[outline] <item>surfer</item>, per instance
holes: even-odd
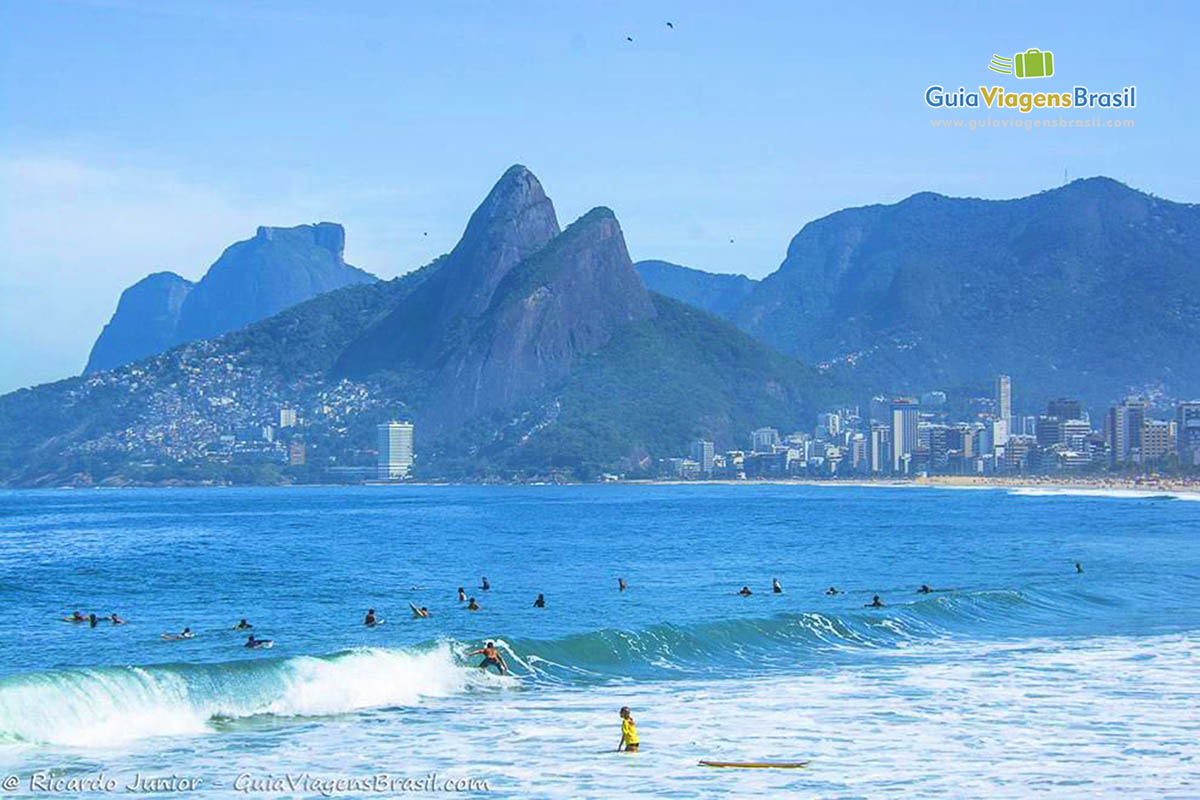
[[[738,592],[738,594],[744,597],[748,597],[753,594],[751,590],[748,586],[743,586]]]
[[[772,580],[772,589],[773,593],[778,594],[783,594],[783,589],[778,579],[773,577]]]
[[[487,669],[488,667],[495,666],[501,675],[507,674],[508,670],[507,665],[502,656],[493,643],[489,640],[483,648],[468,654],[469,656],[480,655],[485,656],[479,665],[479,669]]]
[[[490,591],[490,583],[485,575],[481,579],[480,589],[483,591]]]
[[[96,628],[98,621],[96,616],[94,613],[90,613],[88,617],[89,626],[92,628]]]
[[[466,601],[466,597],[464,589],[461,585],[458,589],[458,600],[460,603]]]
[[[836,587],[831,586],[824,592],[828,596],[835,596],[841,593]]]
[[[81,613],[81,612],[77,610],[73,612],[72,617],[64,617],[63,620],[65,621],[78,623],[88,621],[88,618]]]
[[[126,624],[127,621],[121,618],[114,612],[110,615],[109,620],[113,625],[121,625]]]
[[[619,712],[622,719],[622,735],[617,750],[621,751],[623,748],[625,752],[638,752],[640,741],[638,735],[635,722],[631,714],[629,707],[623,706]]]
[[[929,586],[924,584],[918,589],[918,593],[925,594],[932,593],[933,589]]]
[[[368,627],[375,627],[378,623],[374,608],[370,608],[365,616],[363,624]]]
[[[540,592],[533,604],[533,607],[538,608],[544,608],[545,604],[544,595]]]
[[[620,592],[624,592],[627,588],[627,584],[623,577],[618,577],[618,584]]]
[[[162,634],[162,639],[170,641],[191,639],[194,635],[190,628],[191,627],[186,627],[178,634]]]
[[[273,640],[263,639],[256,639],[253,634],[249,634],[245,646],[246,648],[257,649],[269,646],[273,644]]]
[[[1083,569],[1081,565],[1081,563],[1077,562],[1075,564],[1075,569],[1077,574],[1081,574],[1083,573]]]
[[[479,611],[480,607],[474,597],[470,597],[468,603],[467,610],[472,611]]]
[[[248,630],[253,627],[244,617],[234,626],[233,630]]]
[[[414,618],[427,618],[431,615],[426,607],[418,607],[414,604],[410,603],[410,608],[412,611]]]
[[[878,595],[874,595],[871,603],[868,604],[864,607],[875,608],[881,608],[885,606]]]

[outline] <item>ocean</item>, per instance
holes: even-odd
[[[194,797],[373,797],[406,789],[508,797],[926,796],[977,797],[1200,796],[1200,505],[1183,495],[1020,490],[761,485],[611,486],[158,489],[0,492],[0,773],[5,793],[71,796],[138,782]],[[513,670],[508,677],[483,672],[467,653],[494,639]],[[810,762],[797,770],[735,770],[698,767],[698,760]],[[617,754],[621,705],[637,720],[642,751]],[[61,621],[75,610],[128,619],[122,626]],[[244,617],[272,649],[247,649],[234,625]],[[482,606],[472,613],[456,600],[459,585]],[[369,607],[385,622],[373,629],[361,624]],[[429,607],[432,617],[414,620],[408,603]],[[194,639],[163,640],[188,626]]]

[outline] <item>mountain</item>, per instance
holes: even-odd
[[[94,346],[84,374],[114,367],[189,341],[213,337],[265,318],[312,297],[342,287],[376,280],[373,275],[346,264],[343,259],[345,235],[341,225],[325,222],[288,228],[259,227],[254,238],[230,245],[196,285],[170,273],[156,273],[124,291],[115,313]]]
[[[341,359],[338,372],[347,375],[362,375],[403,363],[424,368],[432,368],[444,358],[445,350],[454,348],[468,323],[486,312],[496,288],[513,267],[551,242],[560,232],[553,205],[535,176],[523,165],[515,165],[506,171],[471,217],[461,239],[415,295],[352,344]]]
[[[416,420],[420,475],[427,477],[529,477],[564,469],[579,478],[614,469],[642,470],[656,458],[683,455],[693,437],[713,438],[721,448],[739,446],[751,428],[769,424],[788,430],[808,425],[818,409],[855,393],[704,312],[646,290],[629,257],[619,223],[609,208],[595,208],[562,231],[538,180],[523,166],[507,171],[472,218],[455,250],[403,278],[331,291],[218,338],[192,341],[133,364],[0,397],[0,482],[31,485],[217,480],[268,482],[285,479],[279,465],[287,441],[304,441],[309,463],[289,475],[329,481],[325,468],[372,464],[376,423],[403,417]],[[280,408],[295,410],[299,427],[278,429]]]
[[[181,308],[195,284],[172,272],[160,272],[149,275],[123,291],[112,319],[104,328],[93,347],[84,372],[92,373],[109,369],[162,351],[174,345]]]
[[[1051,396],[1072,393],[1097,405],[1153,381],[1185,395],[1200,392],[1200,363],[1190,347],[1200,336],[1200,207],[1156,199],[1108,178],[1093,178],[1028,197],[1001,201],[918,194],[896,204],[847,209],[810,223],[795,236],[779,269],[761,282],[731,317],[740,327],[779,350],[882,389],[898,391],[986,386],[998,372],[1011,374],[1020,395],[1031,406]]]
[[[758,282],[743,275],[710,273],[658,260],[644,260],[636,263],[635,267],[648,289],[671,297],[720,317],[728,318],[744,299],[751,294]]]

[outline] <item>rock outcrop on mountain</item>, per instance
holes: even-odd
[[[193,283],[172,272],[158,272],[147,276],[122,292],[115,313],[94,344],[85,369],[85,374],[106,370],[162,351],[176,344],[176,333],[182,306],[194,287]]]
[[[288,228],[259,227],[254,238],[229,246],[198,283],[193,284],[171,273],[158,273],[126,290],[113,318],[94,347],[84,374],[119,366],[185,342],[213,337],[251,324],[318,295],[349,285],[376,281],[375,277],[343,261],[345,234],[341,225],[324,222]],[[148,330],[148,336],[139,336],[139,330]],[[132,294],[133,301],[126,303],[126,295]]]

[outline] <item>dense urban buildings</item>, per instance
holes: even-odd
[[[876,477],[908,477],[932,474],[986,475],[991,474],[1046,474],[1169,469],[1192,470],[1200,466],[1200,401],[1179,402],[1174,408],[1155,407],[1146,397],[1129,397],[1105,411],[1098,429],[1078,398],[1060,397],[1048,401],[1044,413],[1016,413],[1013,382],[1007,374],[996,378],[993,396],[968,399],[965,412],[950,413],[947,395],[941,391],[925,391],[917,397],[873,397],[864,415],[856,408],[831,409],[818,414],[812,432],[802,431],[785,434],[769,426],[747,432],[748,451],[716,452],[712,442],[700,439],[691,444],[690,458],[665,458],[658,461],[658,475],[669,478]]]

